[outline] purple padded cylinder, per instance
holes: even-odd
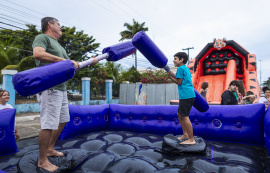
[[[120,43],[109,47],[104,48],[102,52],[102,54],[107,53],[109,54],[109,57],[106,59],[109,61],[117,61],[121,59],[134,53],[135,53],[136,49],[134,45],[133,45],[131,41],[127,41],[127,42]]]
[[[69,60],[65,60],[59,62],[53,63],[43,66],[24,71],[18,73],[14,75],[12,80],[14,87],[18,94],[19,94],[25,97],[28,96],[36,94],[50,88],[62,83],[70,79],[74,76],[75,72],[75,69],[73,63]]]
[[[15,119],[16,109],[3,109],[1,110],[0,111],[0,115],[1,119],[0,124],[0,156],[7,155],[15,153],[19,151],[17,147],[14,130],[15,127],[14,126]]]
[[[141,31],[134,35],[134,36],[132,40],[133,45],[150,61],[153,66],[160,68],[164,68],[167,64],[168,60],[161,50],[156,46],[154,42],[150,39],[144,31]]]
[[[195,97],[196,95],[193,105],[198,111],[202,112],[206,112],[209,108],[209,104],[207,102],[195,88],[193,88],[195,93]]]
[[[270,155],[270,109],[269,106],[265,113],[264,122],[264,134],[266,135],[264,135],[266,147],[267,147],[269,155]]]

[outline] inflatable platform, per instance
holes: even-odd
[[[65,156],[60,158],[50,157],[50,161],[60,168],[55,172],[72,172],[76,173],[101,172],[133,173],[138,172],[146,173],[153,172],[161,173],[166,172],[190,172],[194,173],[209,172],[222,172],[226,173],[241,172],[258,172],[262,173],[270,172],[270,160],[268,152],[270,148],[270,113],[269,109],[265,112],[265,104],[253,104],[240,106],[236,105],[210,105],[208,111],[204,112],[200,112],[193,107],[190,114],[190,119],[193,125],[195,138],[199,145],[195,146],[179,146],[173,135],[181,135],[182,132],[180,123],[176,115],[178,106],[168,105],[127,105],[111,104],[109,105],[69,105],[70,116],[70,120],[63,130],[56,144],[55,149],[63,152]],[[1,133],[0,144],[0,170],[13,173],[13,172],[28,173],[47,172],[36,167],[38,161],[39,153],[38,138],[31,138],[23,140],[15,141],[15,137],[10,126],[14,121],[14,109],[8,109],[4,110],[0,110],[0,116],[5,118],[5,123],[0,124]],[[181,152],[182,149],[189,150],[188,152]]]
[[[221,100],[221,96],[224,91],[228,88],[229,84],[232,80],[242,80],[246,91],[252,91],[256,97],[255,101],[258,101],[260,97],[260,91],[259,84],[257,79],[256,58],[255,54],[250,53],[236,42],[233,40],[220,39],[216,40],[214,38],[214,42],[207,44],[196,57],[195,59],[191,59],[188,66],[190,70],[192,76],[192,80],[194,88],[200,91],[202,82],[208,82],[209,85],[207,95],[207,101],[211,104],[220,104]]]

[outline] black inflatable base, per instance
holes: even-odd
[[[162,149],[162,152],[173,155],[181,155],[184,153],[192,153],[205,154],[206,152],[206,144],[204,140],[201,137],[195,136],[194,137],[196,144],[192,145],[182,144],[179,143],[184,142],[177,139],[180,136],[175,136],[171,134],[169,134],[163,137]]]
[[[55,172],[55,173],[70,172],[83,162],[83,161],[87,159],[88,155],[91,153],[86,150],[82,149],[69,149],[67,150],[63,150],[64,156],[62,157],[49,157],[49,161],[53,164],[59,167]],[[27,172],[32,173],[47,173],[50,172],[42,168],[37,167],[38,162],[39,158],[39,150],[35,150],[24,155],[19,161],[17,166],[18,172],[27,173]]]
[[[62,141],[58,140],[54,149],[66,153],[65,157],[54,158],[50,156],[50,161],[60,168],[55,172],[88,173],[152,173],[174,173],[178,172],[187,173],[217,172],[232,173],[239,172],[263,173],[270,172],[270,159],[266,148],[256,146],[233,143],[227,143],[215,141],[204,141],[207,143],[205,154],[197,153],[183,153],[179,155],[173,155],[162,152],[164,136],[142,133],[136,133],[125,131],[98,131]],[[31,138],[17,141],[17,145],[20,151],[14,154],[0,157],[0,170],[10,173],[28,173],[49,172],[37,168],[39,148],[38,142],[38,138]],[[194,138],[198,141],[201,138]]]

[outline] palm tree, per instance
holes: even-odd
[[[20,62],[19,53],[18,44],[17,46],[14,40],[13,42],[10,38],[9,40],[0,40],[0,70],[7,66],[8,65],[16,65]]]
[[[121,77],[121,73],[120,73],[122,69],[121,64],[117,64],[113,62],[107,61],[105,65],[105,69],[107,74],[109,78],[112,78],[114,83],[119,83],[120,77]]]
[[[268,80],[264,81],[263,84],[264,86],[268,86],[269,88],[270,84],[270,78],[269,76]]]
[[[121,39],[118,41],[122,41],[126,39],[132,39],[134,35],[138,32],[143,31],[148,31],[148,27],[144,27],[145,23],[146,22],[144,22],[140,24],[133,19],[133,23],[132,25],[128,23],[124,23],[124,26],[127,27],[127,30],[125,30],[121,32],[120,31]],[[135,67],[137,70],[137,59],[136,50],[134,54],[135,58]]]

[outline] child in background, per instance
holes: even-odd
[[[207,95],[208,82],[203,82],[201,86],[200,94],[201,94],[203,98],[207,101],[206,95]]]
[[[0,89],[0,110],[5,109],[13,108],[12,105],[6,103],[8,102],[10,97],[9,96],[9,92],[5,90]],[[20,139],[20,135],[19,134],[16,126],[16,122],[14,122],[15,124],[15,137],[17,140]]]
[[[255,96],[253,92],[252,91],[248,91],[246,94],[246,96],[244,96],[242,101],[241,102],[242,105],[247,104],[253,104],[254,100],[255,100]]]
[[[244,86],[244,84],[242,80],[237,81],[239,82],[238,93],[238,100],[240,104],[241,102],[242,101],[244,96],[245,96],[245,91],[246,93]]]
[[[265,105],[265,109],[266,111],[269,105],[270,99],[270,88],[266,87],[262,87],[264,88],[262,89],[265,95],[264,97],[260,97],[259,102],[260,103],[264,103]]]
[[[180,141],[185,140],[179,144],[188,144],[192,145],[196,144],[196,142],[193,136],[193,128],[191,122],[189,118],[190,111],[194,102],[195,98],[195,93],[193,87],[193,85],[191,79],[191,74],[189,68],[185,65],[188,61],[188,57],[186,53],[182,52],[179,52],[174,55],[174,60],[173,62],[176,67],[178,67],[177,70],[176,77],[173,72],[169,71],[168,75],[171,79],[174,82],[178,85],[179,95],[179,106],[177,115],[179,119],[183,132],[182,136],[178,138]]]

